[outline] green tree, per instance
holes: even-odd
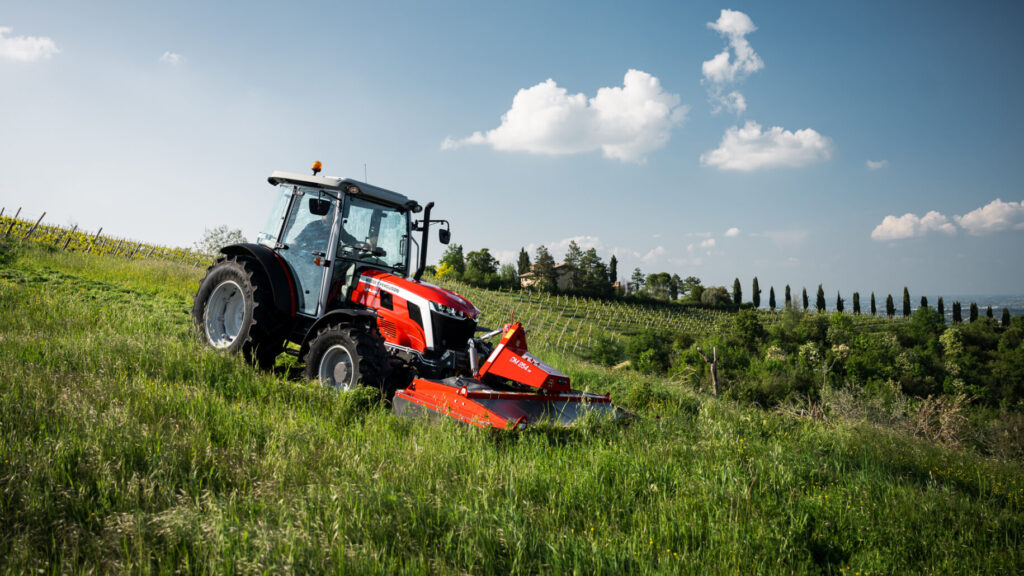
[[[693,302],[700,302],[703,289],[702,283],[700,279],[694,276],[688,276],[681,282],[680,291],[685,300]]]
[[[640,293],[643,289],[645,285],[645,276],[639,267],[635,268],[631,277],[632,293],[636,294]]]
[[[527,273],[531,271],[531,263],[529,255],[525,248],[521,248],[518,258],[517,265],[517,273],[521,275]]]
[[[515,288],[519,286],[519,280],[516,266],[509,264],[505,264],[500,267],[499,273],[499,277],[501,285],[508,288]]]
[[[616,256],[613,253],[609,262],[609,284],[615,284],[618,280],[617,271],[618,261]]]
[[[733,285],[732,300],[738,304],[742,303],[742,290],[740,282],[738,278],[736,278]]]
[[[581,277],[581,283],[579,289],[581,293],[591,296],[608,296],[611,292],[611,284],[607,281],[608,275],[608,271],[598,254],[595,248],[589,248],[583,255],[580,261]]]
[[[969,320],[972,323],[976,322],[979,316],[978,307],[976,303],[973,302],[970,304],[969,315],[970,313]]]
[[[910,316],[911,312],[911,307],[909,291],[905,286],[903,296],[903,316],[906,318]]]
[[[672,274],[669,287],[669,297],[671,301],[675,301],[679,298],[679,294],[680,288],[682,281],[677,274]]]
[[[537,288],[543,291],[554,292],[557,288],[557,278],[555,268],[555,261],[545,246],[542,245],[537,248],[534,261],[533,272],[537,280]]]
[[[826,303],[823,289],[821,284],[819,284],[817,292],[816,301],[816,309],[818,313],[823,313],[826,308]]]
[[[873,317],[877,314],[876,300],[874,292],[872,290],[870,297],[870,312]]]
[[[648,296],[660,300],[668,300],[670,293],[671,276],[665,272],[649,274],[646,279],[646,292]]]
[[[458,244],[450,244],[442,256],[440,263],[449,265],[456,279],[461,279],[465,271],[465,262],[462,245]]]
[[[939,296],[937,304],[937,312],[943,324],[945,323],[945,311],[943,298]]]
[[[1001,326],[1004,328],[1008,328],[1011,322],[1011,318],[1010,313],[1008,308],[1004,306],[1002,309],[1001,322]]]
[[[732,329],[732,334],[738,344],[751,352],[758,350],[759,345],[766,335],[766,332],[759,320],[757,311],[750,309],[744,309],[735,314]]]
[[[986,310],[986,317],[992,319],[990,318],[994,318],[993,310],[991,306],[992,305],[989,305]]]
[[[928,307],[928,300],[926,296],[922,296],[920,300],[920,308],[924,308]]]
[[[484,287],[492,287],[498,283],[498,274],[499,262],[491,255],[488,248],[482,248],[482,249],[468,253],[465,258],[465,267],[462,279],[471,284]]]
[[[578,244],[573,240],[571,240],[564,258],[563,263],[568,269],[569,279],[567,285],[568,290],[575,290],[579,288],[582,279],[581,264],[583,253]]]
[[[952,309],[952,320],[953,324],[962,324],[962,304],[958,301],[954,301]]]
[[[724,286],[710,286],[703,289],[701,296],[701,303],[713,306],[721,306],[731,304],[730,294]]]
[[[802,307],[804,312],[808,311],[809,303],[808,296],[806,291],[806,287],[802,288]]]
[[[755,276],[752,283],[752,301],[755,309],[760,307],[760,299],[761,289],[759,288],[758,281],[757,277]]]
[[[836,307],[837,312],[842,313],[844,312],[844,300],[841,296],[837,290]]]
[[[861,311],[860,298],[859,292],[854,292],[853,297],[853,311],[854,315],[860,315]]]
[[[894,301],[891,294],[888,294],[886,302],[886,313],[888,318],[893,318],[895,314],[895,310]]]
[[[792,308],[792,302],[790,285],[787,284],[785,288],[785,308],[789,309]]]
[[[776,300],[773,286],[770,286],[769,301],[769,307],[773,312],[776,308]]]

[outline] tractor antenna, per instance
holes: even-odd
[[[367,165],[368,164],[364,163],[364,182],[367,182],[368,184],[367,169]]]

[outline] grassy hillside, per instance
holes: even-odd
[[[457,424],[398,420],[368,391],[336,396],[310,383],[256,371],[239,360],[201,348],[190,338],[188,312],[201,272],[188,265],[6,247],[0,256],[0,565],[3,571],[273,572],[418,573],[637,573],[752,574],[1020,573],[1024,568],[1024,471],[1019,463],[1003,463],[901,437],[870,427],[821,422],[753,409],[697,394],[669,382],[592,366],[566,354],[555,336],[538,334],[559,326],[554,307],[534,302],[524,317],[548,316],[533,326],[539,355],[568,373],[578,385],[604,392],[642,416],[628,425],[592,421],[573,431],[535,429],[516,434],[486,433]],[[500,310],[525,308],[502,294],[471,294],[479,306]]]

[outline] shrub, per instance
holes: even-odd
[[[669,340],[656,332],[648,331],[633,335],[628,341],[625,348],[626,355],[635,369],[643,373],[664,373],[669,368],[671,351]]]
[[[620,362],[623,356],[623,346],[617,342],[614,338],[603,335],[599,335],[592,344],[588,355],[588,360],[597,364],[605,366],[611,366]]]

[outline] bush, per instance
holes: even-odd
[[[592,344],[588,355],[588,360],[597,364],[605,366],[612,366],[619,363],[623,356],[623,347],[614,338],[603,335],[599,335]]]
[[[635,369],[643,373],[663,373],[667,371],[670,365],[671,351],[669,340],[656,332],[649,331],[634,335],[628,341],[625,348],[626,355]]]

